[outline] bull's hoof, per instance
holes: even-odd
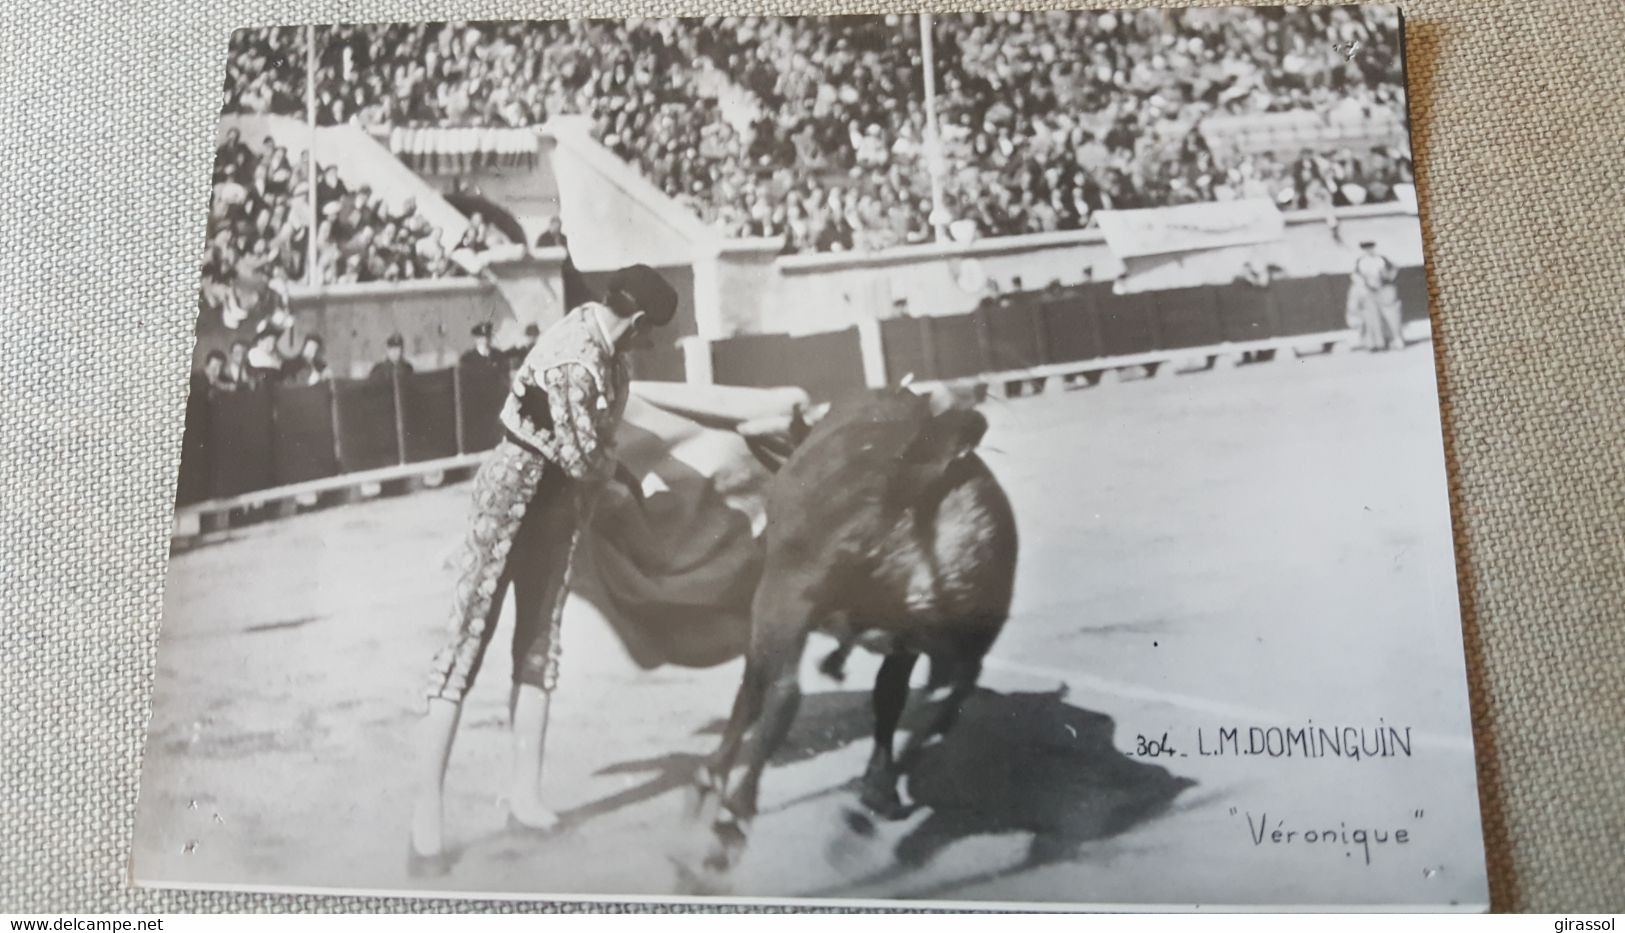
[[[891,785],[878,785],[866,783],[860,795],[860,801],[868,810],[881,819],[889,821],[903,819],[911,812],[911,808],[903,803],[895,787]]]
[[[820,663],[818,669],[822,673],[838,683],[844,683],[845,677],[845,665],[849,651],[842,647],[838,647],[824,658]]]
[[[705,871],[719,875],[725,874],[733,867],[735,853],[723,847],[717,847],[707,854],[702,866]]]
[[[746,825],[734,817],[731,812],[724,811],[712,825],[713,843],[703,862],[703,868],[711,872],[726,873],[736,864],[744,849],[747,839]]]
[[[866,838],[874,836],[876,831],[875,823],[868,814],[856,808],[845,808],[843,812],[843,818],[849,830],[855,835]]]
[[[703,866],[696,867],[678,859],[673,859],[672,863],[676,873],[676,894],[686,896],[713,897],[733,894],[729,876],[724,872],[719,872]]]

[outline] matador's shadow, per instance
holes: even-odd
[[[928,865],[949,846],[970,836],[1031,833],[1025,857],[1013,865],[944,882],[937,878],[928,890],[908,891],[910,896],[923,896],[1076,858],[1086,843],[1119,835],[1161,814],[1178,795],[1195,783],[1162,767],[1128,758],[1113,745],[1113,718],[1066,703],[1062,692],[1006,694],[983,688],[967,700],[959,721],[944,740],[923,750],[907,778],[908,797],[928,815],[895,842],[889,866],[831,888],[807,892],[810,896],[835,896],[880,886],[895,887]],[[867,690],[807,694],[791,734],[771,763],[781,765],[809,759],[854,743],[867,743],[873,730]],[[702,758],[691,753],[610,765],[603,773],[654,773],[647,782],[571,811],[567,817],[573,824],[687,786]],[[788,809],[815,797],[851,793],[846,830],[861,843],[878,839],[874,820],[856,801],[856,775],[843,775],[839,783],[765,811]],[[917,696],[903,722],[904,730],[922,725],[928,710]],[[775,844],[759,827],[752,846]],[[724,725],[719,719],[701,731],[716,732]]]

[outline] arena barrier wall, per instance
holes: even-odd
[[[477,370],[460,369],[456,370],[458,450],[464,453],[484,451],[495,446],[502,433],[498,416],[509,391],[510,379],[507,372],[488,368]]]
[[[401,461],[411,463],[440,459],[459,454],[457,390],[455,386],[458,370],[451,369],[431,372],[415,373],[399,380],[395,393],[395,403],[399,406],[402,438]]]
[[[340,471],[336,454],[333,412],[333,395],[330,384],[270,388],[272,416],[272,446],[276,453],[274,474],[276,485],[287,485],[334,476]]]
[[[683,351],[677,345],[665,345],[647,349],[639,349],[629,352],[629,366],[631,378],[638,381],[679,382],[687,381]]]
[[[270,386],[190,400],[177,493],[178,506],[228,499],[275,488],[310,484],[314,481],[478,453],[494,446],[499,435],[497,415],[509,389],[507,371],[464,370],[459,367],[376,380],[335,380],[311,386]]]
[[[796,386],[806,390],[815,400],[827,400],[864,388],[865,382],[861,348],[856,328],[842,331],[798,337],[780,334],[743,336],[710,344],[712,380],[715,384],[753,387]]]
[[[1278,280],[1266,286],[1243,283],[1121,294],[1099,283],[1010,295],[965,314],[893,318],[871,323],[877,350],[866,359],[863,327],[807,335],[756,334],[703,343],[695,371],[678,347],[633,351],[629,364],[636,380],[696,382],[750,387],[799,386],[819,401],[910,377],[917,382],[996,381],[1104,371],[1116,367],[1272,345],[1328,344],[1349,338],[1346,320],[1347,274]],[[497,416],[510,385],[507,371],[453,367],[376,380],[341,379],[309,387],[267,387],[189,401],[177,496],[178,505],[217,502],[264,490],[418,464],[432,466],[488,450],[500,436]],[[1408,323],[1428,318],[1427,284],[1421,267],[1403,267],[1396,284]]]
[[[208,499],[214,486],[212,475],[213,465],[211,435],[212,405],[210,400],[197,392],[195,385],[186,405],[182,450],[178,469],[176,499],[178,506]]]
[[[231,496],[268,487],[275,484],[273,429],[271,392],[232,393],[213,399],[208,410],[208,430],[211,458],[209,473],[211,494],[215,496]]]
[[[966,243],[932,243],[885,250],[781,256],[781,239],[728,240],[712,256],[695,259],[698,335],[712,340],[750,333],[799,333],[839,330],[883,317],[900,301],[916,316],[949,316],[973,312],[985,297],[990,279],[1006,290],[1017,277],[1027,289],[1040,289],[1057,279],[1071,288],[1084,281],[1111,281],[1125,270],[1097,228],[984,239]],[[1180,254],[1134,274],[1134,291],[1221,286],[1233,280],[1246,260],[1261,268],[1274,265],[1284,277],[1299,278],[1348,274],[1362,240],[1373,240],[1400,267],[1422,266],[1422,244],[1414,206],[1392,202],[1322,211],[1285,212],[1285,235],[1278,240],[1244,247]]]

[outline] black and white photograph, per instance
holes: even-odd
[[[250,26],[232,33],[225,59],[159,648],[129,871],[136,885],[169,888],[507,898],[1020,908],[1481,911],[1489,905],[1429,296],[1409,134],[1403,16],[1394,5]]]

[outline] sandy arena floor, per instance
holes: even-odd
[[[988,404],[987,457],[1015,504],[1023,542],[1014,614],[958,730],[918,768],[910,790],[920,810],[895,824],[864,818],[848,786],[868,756],[870,657],[855,657],[844,685],[805,669],[808,696],[788,747],[768,773],[751,847],[730,881],[737,896],[1194,904],[1480,904],[1486,901],[1431,350],[1425,343],[1395,355],[1340,354],[1103,385]],[[401,891],[410,887],[404,864],[412,743],[424,666],[437,641],[451,588],[443,558],[462,533],[468,486],[461,485],[260,524],[172,560],[135,852],[136,876],[146,883]],[[700,833],[681,819],[682,783],[713,744],[739,678],[739,661],[711,670],[636,670],[590,607],[572,603],[547,758],[547,786],[568,827],[548,839],[505,832],[507,662],[503,632],[471,697],[451,771],[448,830],[462,857],[437,892],[670,896],[680,886],[673,859],[691,852]],[[1410,730],[1410,752],[1367,758],[1246,755],[1254,726],[1269,750],[1291,729],[1341,728]]]

